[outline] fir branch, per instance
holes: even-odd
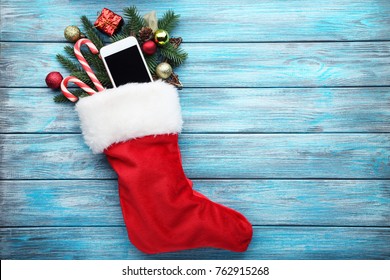
[[[74,52],[74,48],[72,46],[66,45],[64,48],[64,50],[70,57],[75,58],[76,58]]]
[[[100,55],[90,53],[89,51],[82,51],[82,53],[84,57],[87,61],[88,63],[94,70],[99,72],[106,71],[102,60],[99,56]]]
[[[94,26],[85,15],[81,17],[81,21],[86,34],[88,38],[89,39],[90,39],[97,48],[99,50],[103,47],[104,43],[102,38]]]
[[[111,88],[113,87],[110,79],[106,71],[102,72],[98,72],[97,71],[96,76],[100,82],[103,86],[103,87],[107,88]]]
[[[106,70],[104,66],[103,62],[97,54],[93,54],[89,51],[81,50],[81,52],[88,63],[94,70],[101,72],[105,72]],[[73,47],[69,46],[65,46],[64,49],[67,54],[73,58],[76,58]]]
[[[69,72],[73,72],[82,71],[80,67],[79,68],[79,64],[72,61],[68,58],[58,53],[56,57],[57,59],[63,67],[65,67]]]
[[[105,68],[103,62],[99,57],[98,55],[90,53],[89,51],[85,51],[81,51],[88,64],[94,69],[95,74],[100,82],[101,82],[103,86],[108,87],[112,87],[112,85]],[[92,85],[91,81],[85,72],[79,67],[78,68],[71,71],[73,75],[77,78],[90,85]],[[66,46],[64,49],[67,54],[72,57],[75,58],[74,49],[70,46]]]
[[[81,71],[70,72],[72,73],[70,75],[75,77],[85,83],[92,88],[94,88],[94,86],[92,82],[89,77],[85,71],[81,70]]]
[[[124,9],[124,16],[127,18],[128,22],[125,26],[124,29],[124,33],[128,35],[136,36],[136,35],[141,28],[145,25],[145,22],[142,16],[141,17],[135,6],[133,6]]]
[[[145,56],[145,60],[150,71],[151,75],[155,75],[156,68],[158,64],[157,54],[156,53],[150,56]]]
[[[96,89],[94,85],[90,79],[86,72],[82,71],[78,71],[76,72],[72,72],[71,75],[79,79],[85,83],[92,88],[96,90]],[[112,88],[112,84],[106,71],[103,72],[99,71],[100,72],[96,72],[95,74],[97,78],[103,86],[104,87],[108,88]]]
[[[126,38],[130,35],[124,33],[123,31],[117,34],[114,34],[111,38],[112,42],[115,42]]]
[[[165,12],[162,18],[158,20],[158,28],[161,29],[165,30],[169,33],[175,28],[178,23],[180,16],[181,15],[177,15],[171,10],[167,10],[169,11]]]
[[[185,61],[188,55],[184,50],[180,48],[181,47],[175,48],[171,43],[167,43],[165,46],[160,49],[161,55],[165,58],[169,60],[173,67],[179,66],[181,64]]]
[[[62,94],[57,94],[57,95],[53,97],[54,102],[58,103],[62,103],[71,102]]]
[[[62,94],[57,94],[57,95],[53,97],[54,102],[59,103],[65,103],[69,102],[73,103]],[[89,95],[84,92],[84,91],[80,89],[75,89],[77,90],[71,91],[73,95],[74,95],[80,98],[87,96]]]

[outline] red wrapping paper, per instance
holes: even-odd
[[[116,32],[117,32],[123,23],[123,21],[122,17],[116,14],[110,10],[106,8],[104,8],[94,24],[95,27],[102,32],[110,36],[111,36]]]

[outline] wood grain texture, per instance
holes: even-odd
[[[206,42],[210,41],[225,42],[293,41],[342,40],[390,40],[390,5],[388,0],[303,0],[294,0],[286,1],[280,0],[264,1],[242,0],[238,3],[226,0],[219,1],[193,0],[178,1],[172,0],[159,1],[158,5],[152,1],[134,0],[130,1],[110,1],[109,8],[122,15],[122,9],[131,5],[136,5],[142,15],[155,9],[160,17],[166,10],[174,8],[175,12],[181,15],[180,26],[175,29],[174,35],[178,34],[189,42]],[[96,13],[102,9],[107,4],[91,0],[87,1],[42,1],[10,0],[2,0],[1,19],[1,39],[7,41],[63,41],[63,31],[65,26],[73,24],[79,25],[79,16],[85,14],[93,21],[97,18]]]
[[[157,8],[158,15],[171,8],[182,15],[180,25],[171,35],[184,37],[183,45],[190,58],[177,72],[186,89],[180,92],[185,122],[184,132],[180,139],[184,168],[195,183],[195,188],[216,201],[238,210],[248,217],[254,227],[254,238],[247,252],[240,254],[211,249],[203,249],[151,256],[140,253],[128,241],[118,201],[116,176],[103,155],[93,155],[83,142],[72,105],[53,104],[51,97],[54,93],[46,88],[44,77],[51,71],[61,71],[64,76],[69,75],[55,59],[55,54],[63,52],[64,43],[63,30],[66,25],[79,25],[79,17],[84,13],[93,21],[104,5],[91,0],[77,1],[51,1],[2,0],[0,6],[0,206],[0,259],[390,259],[390,0],[334,0],[208,1],[204,0],[162,1],[111,1],[109,8],[121,14],[124,6],[136,5],[142,14]]]
[[[390,182],[386,180],[275,180],[194,180],[194,188],[213,200],[236,210],[245,215],[253,225],[289,225],[340,226],[390,226]],[[123,226],[123,220],[120,207],[116,180],[79,180],[61,181],[0,181],[0,200],[3,213],[0,217],[0,224],[5,227],[70,226]]]
[[[315,87],[350,86],[354,87],[365,86],[390,86],[390,42],[336,42],[332,43],[260,43],[248,44],[244,49],[241,43],[222,44],[214,43],[183,44],[189,55],[188,60],[177,71],[183,84],[187,87]],[[55,59],[55,54],[61,52],[65,44],[25,43],[16,43],[2,42],[0,46],[4,58],[0,62],[0,87],[46,87],[44,80],[46,75],[51,71],[56,70],[68,75]]]
[[[184,133],[194,133],[243,132],[247,133],[304,132],[386,132],[390,131],[390,88],[301,88],[297,89],[287,88],[239,88],[235,89],[223,88],[187,88],[179,92],[180,96],[184,121]],[[4,133],[80,133],[79,120],[73,109],[73,104],[55,104],[51,98],[52,92],[48,89],[8,89],[2,88],[0,92],[1,99],[0,104],[1,109],[0,124]]]
[[[235,134],[198,134],[194,135],[182,135],[179,140],[183,158],[183,165],[189,177],[194,178],[348,178],[389,178],[390,172],[390,134],[384,134],[275,134],[255,135]],[[108,165],[104,155],[93,155],[83,141],[81,135],[11,135],[4,135],[0,171],[1,179],[57,179],[116,178],[115,174]]]
[[[247,252],[241,253],[232,253],[227,251],[214,249],[198,249],[166,254],[148,255],[142,253],[129,244],[125,227],[98,227],[76,228],[0,228],[0,259],[147,259],[390,259],[390,228],[355,228],[321,227],[255,227],[253,239]]]

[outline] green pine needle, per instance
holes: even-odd
[[[94,88],[94,86],[92,82],[89,77],[85,71],[81,70],[82,71],[77,71],[71,72],[71,74],[70,75],[75,77],[85,83],[92,88]]]
[[[178,23],[180,16],[181,15],[175,15],[174,11],[170,10],[167,10],[169,11],[165,12],[162,18],[158,20],[158,28],[161,29],[165,30],[169,33],[175,28]]]
[[[81,19],[82,24],[86,35],[93,43],[97,48],[99,51],[104,45],[103,40],[102,38],[95,27],[89,20],[86,16],[82,16]]]
[[[100,71],[106,71],[104,66],[103,62],[97,54],[93,54],[88,51],[82,51],[82,53],[84,57],[87,61],[90,66],[96,71],[102,72]]]
[[[103,72],[98,72],[97,71],[96,76],[103,86],[103,87],[107,88],[111,88],[113,87],[110,79],[106,71],[101,71]]]
[[[127,20],[128,21],[126,25],[124,27],[124,33],[128,35],[126,36],[133,35],[131,36],[136,36],[138,32],[145,24],[145,22],[142,16],[141,17],[135,6],[133,6],[124,9],[124,16]]]
[[[99,72],[95,72],[95,74],[97,78],[103,86],[104,87],[108,88],[112,88],[112,84],[110,80],[106,71],[97,71]],[[85,83],[92,88],[95,89],[94,85],[90,79],[86,72],[82,71],[78,71],[76,72],[72,72],[71,75],[77,78]]]
[[[155,75],[155,71],[158,64],[157,54],[156,53],[150,56],[145,56],[145,60],[149,69],[150,73],[153,75]]]
[[[90,51],[86,50],[81,50],[81,52],[88,63],[95,71],[102,72],[106,72],[103,62],[100,57],[96,54],[92,54]],[[64,47],[65,52],[72,58],[76,58],[75,53],[74,55],[74,50],[72,46],[67,45],[67,46]],[[74,71],[72,72],[77,72],[75,71]]]
[[[158,49],[158,52],[150,56],[145,56],[146,63],[152,75],[155,75],[156,68],[159,62],[167,60],[173,67],[177,67],[185,61],[188,55],[181,47],[176,48],[169,43]],[[115,42],[126,38],[129,36],[137,36],[139,30],[146,24],[143,18],[138,12],[136,7],[132,6],[124,9],[124,16],[127,20],[127,24],[123,28],[121,32],[111,37],[111,41]],[[93,88],[95,88],[87,73],[81,67],[75,57],[73,46],[67,45],[64,50],[68,57],[57,53],[57,59],[63,67],[67,69],[74,76]],[[95,71],[95,75],[105,88],[112,88],[112,84],[109,78],[103,63],[99,56],[93,54],[88,50],[81,50],[82,54],[89,64]],[[103,39],[97,30],[86,16],[82,16],[81,20],[85,34],[99,50],[104,46]],[[158,27],[165,30],[170,33],[175,28],[178,23],[180,16],[175,14],[172,10],[168,10],[158,22]],[[58,94],[53,98],[55,102],[60,103],[71,102],[62,94]],[[75,96],[82,97],[89,96],[83,90],[74,88],[72,92]]]
[[[68,58],[58,53],[56,57],[57,59],[63,67],[65,67],[68,71],[73,72],[78,71],[82,71],[78,63],[74,62]]]
[[[176,67],[183,63],[186,59],[188,55],[186,52],[179,47],[178,48],[174,48],[174,46],[172,44],[168,43],[167,44],[163,46],[160,50],[162,56],[169,60],[172,66],[175,67]]]
[[[54,102],[59,103],[65,103],[69,102],[73,103],[62,94],[57,94],[57,95],[53,97]],[[80,89],[76,89],[76,90],[70,92],[76,96],[80,98],[87,96],[90,96],[84,92],[84,91]]]
[[[69,56],[73,58],[76,58],[74,53],[74,49],[73,46],[67,45],[64,47],[64,50],[68,55]]]
[[[128,35],[123,32],[120,33],[116,34],[114,34],[111,38],[112,42],[116,42],[126,38],[130,35]]]
[[[54,102],[58,103],[62,103],[71,102],[62,94],[57,94],[57,95],[53,97]]]

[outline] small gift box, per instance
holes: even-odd
[[[104,8],[94,24],[95,27],[102,32],[110,36],[111,36],[116,32],[117,32],[123,23],[123,21],[122,17],[116,14],[110,10],[106,8]]]

